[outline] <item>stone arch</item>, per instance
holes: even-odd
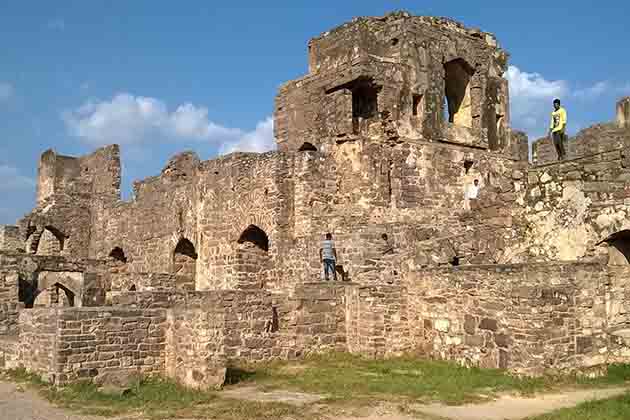
[[[474,73],[474,68],[462,58],[458,58],[444,63],[445,77],[445,97],[447,105],[448,115],[448,122],[461,126],[472,128],[472,108],[471,79]]]
[[[181,238],[177,244],[173,252],[172,263],[172,271],[174,274],[192,277],[194,281],[196,270],[196,264],[198,256],[195,247],[191,241],[186,238]]]
[[[235,266],[234,271],[236,275],[236,288],[264,288],[267,281],[267,277],[269,266],[271,260],[269,254],[269,240],[267,235],[262,229],[255,225],[249,225],[241,234],[238,239],[235,255]]]
[[[300,147],[298,150],[298,152],[306,152],[304,151],[311,152],[317,152],[318,150],[312,143],[308,142],[304,142]]]
[[[269,240],[267,234],[261,229],[255,225],[249,225],[241,234],[237,242],[238,244],[250,243],[267,252],[269,249]]]
[[[126,264],[128,261],[123,249],[120,247],[114,247],[110,253],[109,252],[109,257],[115,261],[120,262],[118,263]]]
[[[82,278],[82,273],[76,272],[44,272],[37,273],[36,280],[36,295],[34,301],[34,306],[81,306]]]
[[[46,226],[42,232],[37,244],[36,249],[37,249],[36,254],[39,255],[54,255],[52,256],[60,255],[64,249],[65,236],[62,232],[55,228],[51,226]]]
[[[608,265],[630,265],[630,230],[626,229],[612,234],[597,244],[597,245],[601,245],[605,243],[608,245]]]
[[[69,306],[71,307],[75,306],[75,293],[71,290],[60,283],[55,283],[53,286],[56,293],[52,295],[51,306],[56,306],[65,307]]]

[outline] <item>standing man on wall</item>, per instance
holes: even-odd
[[[329,279],[329,275],[333,274],[332,275],[334,281],[337,281],[336,274],[336,251],[334,243],[332,239],[332,233],[326,233],[325,238],[320,249],[320,260],[323,264],[324,274],[324,278],[327,282]]]
[[[561,101],[558,99],[554,99],[553,104],[554,110],[551,115],[551,122],[549,131],[558,156],[558,160],[563,160],[566,158],[565,143],[564,144],[566,130],[567,118],[566,110],[561,105]]]

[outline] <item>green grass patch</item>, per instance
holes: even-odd
[[[583,403],[573,408],[558,410],[552,413],[529,419],[532,420],[626,420],[630,419],[630,393],[622,396],[604,400]]]
[[[20,369],[7,372],[4,376],[12,381],[27,384],[36,389],[47,399],[55,405],[88,415],[113,416],[134,413],[142,413],[143,417],[154,419],[177,418],[211,418],[231,420],[277,419],[298,413],[298,408],[280,403],[261,403],[220,398],[220,392],[194,390],[188,389],[170,380],[158,378],[146,378],[134,383],[129,392],[122,395],[113,395],[101,393],[96,386],[88,382],[77,383],[61,388],[56,388],[40,380],[37,376]]]
[[[373,360],[347,354],[329,354],[295,362],[235,367],[229,377],[231,383],[252,382],[264,387],[292,389],[326,395],[334,401],[365,399],[377,399],[388,400],[404,398],[422,401],[440,401],[451,404],[458,404],[490,398],[501,392],[513,392],[526,395],[557,388],[590,386],[595,387],[618,384],[630,380],[630,366],[611,366],[608,375],[594,379],[566,376],[545,376],[538,378],[520,378],[495,369],[465,368],[449,362],[433,361],[407,357],[384,360]]]

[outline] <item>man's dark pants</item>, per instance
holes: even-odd
[[[566,155],[564,137],[565,139],[565,135],[563,131],[556,131],[552,133],[553,138],[553,142],[558,156],[558,159],[561,160],[565,159]]]
[[[329,280],[329,276],[331,273],[333,280],[337,281],[336,274],[336,261],[333,259],[323,259],[324,269],[325,280],[327,281]]]

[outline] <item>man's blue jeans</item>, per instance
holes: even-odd
[[[336,281],[336,261],[332,259],[323,259],[324,269],[324,277],[326,281],[328,281],[330,277],[331,274],[333,279],[334,280]]]

